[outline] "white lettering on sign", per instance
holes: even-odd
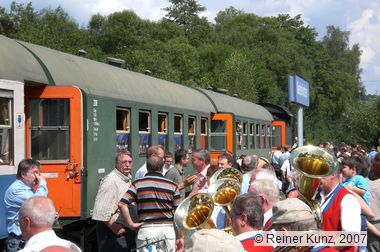
[[[297,94],[304,97],[308,97],[308,91],[306,87],[302,86],[302,84],[297,82]]]
[[[97,142],[98,140],[98,135],[100,123],[98,122],[97,111],[98,111],[96,107],[98,107],[98,100],[94,99],[93,102],[93,107],[92,111],[93,117],[93,142]]]
[[[50,178],[48,179],[54,178],[58,178],[58,173],[42,173],[42,175],[46,178]]]

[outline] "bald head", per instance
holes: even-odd
[[[27,217],[32,221],[32,225],[39,227],[45,226],[48,227],[52,227],[56,217],[56,211],[54,206],[52,200],[47,197],[41,196],[35,196],[26,200],[21,207],[19,213],[19,219]]]

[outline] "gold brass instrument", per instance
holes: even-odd
[[[207,228],[217,228],[211,217],[214,210],[214,206],[222,206],[225,210],[227,219],[229,219],[230,206],[233,199],[239,195],[242,181],[242,175],[239,170],[232,168],[225,168],[216,171],[210,179],[209,189],[208,189],[207,193],[199,193],[188,197],[178,206],[174,214],[174,224],[182,231],[188,231]],[[232,230],[227,220],[228,225],[223,230]]]
[[[174,217],[174,223],[180,230],[184,231],[188,231],[197,229],[208,228],[216,228],[210,217],[214,209],[214,203],[212,199],[208,194],[204,193],[198,193],[187,198],[178,206],[175,212]]]
[[[223,207],[225,214],[224,225],[223,230],[229,233],[233,233],[231,225],[230,210],[231,212],[231,203],[240,193],[243,176],[241,172],[235,168],[227,168],[221,169],[215,172],[210,179],[210,182],[208,190],[208,194],[211,195],[215,205]]]
[[[291,163],[301,174],[298,184],[298,190],[300,194],[299,198],[305,202],[312,209],[316,219],[318,228],[320,228],[322,224],[322,217],[321,210],[319,204],[315,201],[315,197],[319,186],[320,179],[330,175],[337,171],[338,167],[338,162],[336,158],[330,153],[324,149],[319,147],[310,145],[299,147],[292,151],[290,158]]]
[[[216,181],[215,183],[211,184],[208,190],[208,194],[211,195],[215,205],[219,206],[226,207],[226,212],[228,215],[230,211],[230,207],[232,200],[236,198],[240,193],[241,184],[237,181],[233,179],[225,178]]]
[[[225,168],[217,170],[210,178],[209,181],[210,186],[220,179],[227,179],[225,178],[233,179],[239,182],[240,183],[242,183],[243,177],[242,173],[238,170],[236,168],[230,167],[229,168]]]

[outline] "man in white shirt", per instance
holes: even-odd
[[[165,175],[168,171],[169,170],[174,167],[173,162],[173,154],[170,152],[166,152],[164,158],[164,165],[162,173],[163,176],[165,176]]]
[[[149,147],[146,153],[146,157],[147,159],[151,156],[155,155],[156,156],[164,156],[164,151],[161,145],[154,145],[150,147]],[[135,175],[135,180],[141,179],[141,178],[145,177],[145,176],[148,171],[147,172],[146,161],[138,170]]]
[[[52,246],[61,246],[70,249],[75,252],[81,252],[79,247],[70,241],[62,239],[57,236],[52,228],[56,218],[56,211],[52,201],[48,198],[44,196],[36,196],[30,198],[24,202],[19,211],[19,224],[23,237],[27,241],[23,250],[20,251],[25,252],[40,251],[43,249]]]
[[[192,195],[199,192],[207,192],[208,186],[208,179],[207,174],[209,166],[210,160],[210,155],[208,151],[203,149],[193,151],[192,156],[192,162],[193,168],[197,170],[198,173],[196,181],[195,180],[193,191],[192,189],[191,195]]]

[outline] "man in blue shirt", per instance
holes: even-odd
[[[40,173],[40,164],[38,161],[31,159],[26,159],[19,162],[16,179],[10,186],[5,193],[4,199],[6,210],[6,222],[8,234],[7,242],[7,251],[10,252],[17,251],[19,247],[22,237],[21,231],[18,222],[18,216],[21,205],[29,198],[33,196],[47,196],[48,192],[46,180]],[[36,186],[38,187],[34,192],[33,187]]]

